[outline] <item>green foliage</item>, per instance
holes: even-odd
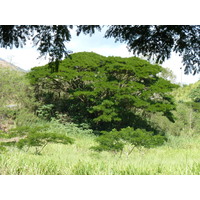
[[[103,132],[103,135],[102,135],[97,138],[96,137],[96,142],[100,143],[99,144],[99,146],[97,146],[91,147],[92,150],[99,151],[99,152],[104,151],[108,151],[115,152],[115,153],[123,150],[125,144],[121,136],[121,132],[120,132],[115,129],[111,130],[113,131],[107,132]]]
[[[6,150],[6,149],[0,142],[0,154],[5,152]]]
[[[113,37],[118,41],[125,42],[131,51],[136,55],[148,56],[150,60],[151,58],[155,59],[157,63],[162,62],[171,57],[171,52],[174,52],[178,53],[183,57],[183,62],[185,66],[185,70],[184,70],[186,74],[191,73],[200,73],[200,66],[199,57],[200,53],[199,46],[199,42],[200,26],[174,26],[152,25],[111,25],[108,29],[105,36],[106,38]]]
[[[200,86],[199,85],[200,82],[196,82],[196,83],[177,88],[171,93],[174,96],[176,104],[176,110],[172,111],[175,119],[175,123],[171,123],[168,119],[162,116],[161,113],[157,113],[151,114],[150,120],[152,126],[157,127],[157,129],[160,129],[160,132],[164,132],[169,135],[173,135],[177,136],[184,135],[195,135],[200,133],[200,106],[199,102],[194,102],[192,98],[191,97],[192,91],[199,91],[196,89]]]
[[[33,68],[28,76],[35,89],[36,98],[44,103],[45,107],[49,104],[54,105],[54,113],[50,114],[54,117],[56,112],[66,114],[76,123],[84,123],[89,124],[92,129],[96,131],[119,129],[130,126],[152,130],[147,120],[149,113],[153,113],[160,112],[171,120],[173,120],[173,116],[171,112],[175,107],[173,100],[169,93],[176,85],[172,84],[168,81],[156,75],[163,69],[157,65],[152,65],[148,62],[135,57],[130,58],[110,57],[106,57],[93,53],[83,52],[79,53],[71,54],[71,59],[67,58],[60,64],[58,72],[51,73],[47,66]]]
[[[173,111],[173,113],[175,117],[175,121],[176,122],[172,123],[167,119],[162,116],[158,113],[151,116],[151,120],[152,126],[158,127],[156,128],[161,130],[160,131],[160,132],[164,132],[169,135],[173,135],[177,136],[184,135],[192,135],[199,134],[200,132],[200,120],[199,107],[197,107],[191,102],[187,102],[189,103],[179,103],[178,102],[176,111]]]
[[[19,127],[22,126],[31,126],[42,121],[42,120],[35,115],[34,111],[29,110],[31,109],[26,108],[22,108],[22,109],[17,110],[16,115],[16,117],[14,121],[16,126],[18,127],[19,125]]]
[[[160,62],[161,63],[167,59],[171,58],[171,53],[174,52],[179,53],[183,58],[183,62],[185,66],[185,73],[199,73],[200,71],[199,54],[200,56],[199,47],[199,41],[200,25],[194,26],[182,25],[184,26],[176,25],[166,25],[168,26],[162,25],[110,25],[107,29],[105,35],[106,38],[114,37],[115,41],[125,42],[127,45],[130,51],[132,51],[134,55],[142,55],[151,59],[155,59],[156,63]],[[102,28],[98,26],[88,25],[79,25],[77,31],[79,35],[82,32],[86,34],[94,34],[96,28],[98,30]]]
[[[170,68],[162,68],[162,70],[160,74],[158,75],[161,77],[165,79],[170,81],[171,83],[175,83],[176,77],[176,76]]]
[[[42,126],[38,127],[39,126],[35,127],[20,127],[13,129],[12,129],[7,133],[6,137],[7,139],[9,138],[12,140],[8,140],[2,143],[4,144],[2,145],[6,146],[10,144],[12,144],[16,145],[17,148],[22,149],[26,148],[26,151],[28,151],[30,147],[35,147],[35,154],[40,154],[41,152],[47,144],[52,143],[71,144],[75,141],[73,139],[68,137],[64,134],[58,134],[55,132],[49,132],[48,129],[50,127],[46,126]]]
[[[19,46],[21,47],[25,46],[27,41],[31,39],[34,45],[40,53],[41,56],[45,56],[48,55],[50,59],[50,61],[55,61],[56,65],[55,66],[51,66],[53,70],[57,70],[58,65],[59,61],[60,60],[64,57],[65,57],[71,52],[66,49],[65,44],[64,42],[69,41],[71,37],[70,31],[69,30],[74,26],[68,25],[70,26],[62,25],[45,26],[43,25],[5,25],[1,25],[0,28],[0,46],[4,48],[10,47],[11,48],[14,46],[18,48]]]
[[[200,83],[196,88],[192,89],[189,96],[191,97],[194,102],[200,102]]]
[[[42,119],[46,120],[50,120],[52,118],[53,114],[53,109],[54,105],[52,104],[47,104],[43,105],[39,107],[38,108],[36,112],[37,116]]]
[[[134,130],[133,128],[130,127],[124,128],[119,131],[115,129],[109,132],[103,132],[103,135],[102,135],[95,140],[100,144],[97,146],[92,147],[93,150],[98,151],[107,151],[118,152],[123,150],[125,145],[129,144],[133,147],[129,153],[130,154],[133,150],[134,147],[138,148],[142,147],[149,148],[155,147],[163,144],[166,139],[166,137],[159,135],[154,135],[153,132],[149,132],[145,130],[139,129]]]
[[[193,108],[191,109],[195,112],[198,112],[200,115],[200,102],[186,102],[186,106],[187,105],[191,108]]]
[[[24,77],[25,73],[9,70],[11,69],[4,68],[0,68],[0,105],[1,110],[7,110],[11,108],[18,108],[27,107],[32,108],[35,106],[33,102],[34,102],[34,96],[32,88],[29,83],[29,81]]]
[[[93,130],[89,128],[88,124],[76,124],[72,122],[64,122],[59,120],[61,119],[52,118],[52,120],[51,121],[47,123],[50,132],[55,132],[59,133],[73,136],[76,135],[91,135],[93,134]],[[45,123],[44,124],[45,126]]]
[[[1,124],[5,124],[9,121],[13,121],[14,124],[19,125],[28,125],[28,121],[31,121],[35,120],[35,116],[33,116],[34,109],[40,104],[36,102],[34,96],[33,88],[31,86],[29,82],[25,76],[25,73],[10,70],[6,68],[0,68],[0,116],[1,120],[0,125],[1,128]]]
[[[197,87],[198,88],[200,84],[200,81],[197,82],[193,84],[185,85],[176,89],[172,92],[172,94],[174,97],[177,103],[178,102],[191,102],[194,100],[191,98],[191,94],[194,89],[195,91]]]

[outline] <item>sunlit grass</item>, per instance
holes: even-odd
[[[79,135],[75,137],[76,143],[72,145],[50,144],[45,148],[41,155],[34,155],[31,151],[27,153],[14,148],[10,149],[7,153],[0,155],[0,174],[11,174],[13,175],[18,174],[22,175],[26,174],[33,175],[60,175],[58,174],[67,175],[129,175],[171,175],[176,174],[180,175],[185,174],[200,174],[200,137],[175,137],[163,146],[152,149],[143,149],[140,151],[136,149],[132,154],[128,156],[125,151],[122,155],[106,152],[98,153],[88,149],[95,144],[94,140],[94,136],[89,136]]]

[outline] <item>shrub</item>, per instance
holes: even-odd
[[[68,135],[76,135],[80,134],[87,135],[91,135],[93,132],[93,130],[89,128],[90,127],[86,124],[76,124],[72,122],[67,122],[61,123],[60,119],[52,118],[50,122],[47,122],[47,123],[49,126],[49,131],[51,132],[64,133]]]
[[[104,151],[109,151],[117,153],[115,152],[123,151],[125,145],[128,144],[132,146],[132,149],[127,153],[130,154],[133,150],[135,148],[141,148],[139,147],[152,148],[161,145],[166,141],[166,137],[165,137],[161,135],[154,135],[153,132],[150,132],[142,129],[138,129],[134,130],[133,128],[129,127],[125,128],[124,128],[119,131],[115,129],[109,132],[103,132],[103,135],[99,136],[96,140],[99,144],[98,146],[95,146],[90,149],[92,149],[99,152]]]
[[[46,145],[50,143],[51,143],[72,144],[74,141],[73,139],[66,136],[66,134],[58,134],[54,132],[49,132],[48,130],[48,126],[40,126],[42,127],[36,126],[38,127],[20,127],[13,129],[10,130],[9,133],[7,133],[6,137],[8,140],[4,142],[4,146],[11,144],[15,145],[16,147],[20,149],[25,149],[25,147],[27,152],[30,148],[30,147],[34,147],[35,149],[35,154],[40,154]]]
[[[37,116],[42,119],[47,120],[51,120],[51,119],[53,116],[53,109],[54,105],[52,104],[45,104],[47,105],[43,105],[39,106],[36,112]]]

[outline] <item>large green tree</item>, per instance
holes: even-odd
[[[152,130],[151,124],[148,120],[151,113],[155,113],[159,112],[168,118],[173,121],[173,116],[171,112],[175,107],[173,100],[169,93],[176,85],[172,84],[168,81],[158,76],[158,73],[163,69],[158,65],[153,65],[146,61],[135,57],[128,58],[114,57],[106,57],[93,53],[82,52],[84,53],[76,53],[71,55],[71,59],[67,58],[60,63],[59,71],[52,73],[48,66],[39,67],[33,68],[28,75],[35,88],[38,100],[42,101],[46,104],[53,104],[55,110],[67,113],[77,122],[81,123],[85,122],[90,124],[94,130],[102,131],[103,130],[111,130],[115,128],[119,130],[128,126],[136,128],[143,128],[147,130]]]
[[[140,55],[141,54],[150,58],[154,58],[158,62],[162,62],[171,57],[171,52],[175,52],[182,56],[186,74],[191,73],[195,74],[200,72],[200,26],[196,25],[146,25],[109,25],[105,34],[105,38],[114,37],[118,41],[127,43],[128,48],[136,55]],[[10,25],[8,26],[0,26],[0,47],[6,48],[7,47],[19,46],[23,47],[29,39],[33,40],[34,45],[36,45],[42,56],[45,55],[50,55],[50,61],[56,61],[55,65],[51,66],[54,71],[58,71],[59,61],[70,53],[66,48],[65,42],[69,42],[71,38],[70,29],[74,26],[61,25],[57,26],[27,25]],[[75,26],[78,36],[81,32],[91,35],[95,33],[95,30],[101,30],[103,26],[95,25],[82,25],[78,26]]]

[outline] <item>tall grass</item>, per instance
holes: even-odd
[[[133,153],[128,157],[125,151],[121,156],[118,154],[114,154],[106,152],[98,153],[88,149],[95,144],[94,139],[95,136],[89,135],[80,135],[74,136],[77,142],[73,145],[51,144],[46,147],[41,155],[34,155],[32,151],[26,153],[15,148],[10,148],[8,152],[0,156],[0,174],[9,174],[14,175],[18,174],[23,175],[27,174],[32,175],[161,175],[185,175],[200,174],[200,136],[192,137],[187,137],[181,136],[172,138],[163,146],[153,149],[144,149],[140,151],[135,149]]]

